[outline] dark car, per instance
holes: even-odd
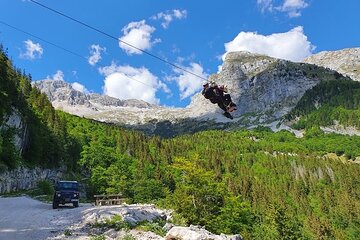
[[[79,186],[78,182],[74,181],[59,181],[56,185],[53,200],[53,209],[54,209],[58,208],[59,204],[61,204],[72,203],[74,207],[78,207],[79,205]]]

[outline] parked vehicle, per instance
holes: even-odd
[[[56,185],[53,200],[53,209],[54,209],[58,208],[59,204],[63,205],[67,203],[72,203],[74,207],[78,207],[79,205],[79,196],[80,198],[79,191],[79,185],[77,181],[59,181]]]

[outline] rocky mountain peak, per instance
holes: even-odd
[[[62,82],[35,82],[35,85],[48,95],[54,106],[70,113],[102,121],[115,123],[143,130],[149,133],[163,133],[173,135],[198,129],[219,128],[223,129],[228,127],[232,128],[245,127],[272,122],[278,120],[290,111],[297,103],[306,91],[322,81],[328,81],[337,79],[350,80],[333,70],[311,64],[301,63],[296,63],[263,55],[246,52],[232,52],[227,55],[220,72],[210,76],[210,79],[219,84],[226,84],[233,100],[238,105],[237,111],[233,113],[234,120],[229,120],[222,115],[223,111],[219,107],[203,97],[200,92],[194,95],[190,104],[185,108],[169,108],[152,105],[138,100],[121,100],[97,94],[87,94],[76,91],[69,84]]]
[[[360,48],[350,48],[336,51],[324,51],[313,55],[303,60],[306,63],[308,63],[329,68],[349,77],[356,81],[360,81]]]
[[[71,107],[74,107],[73,111],[77,111],[79,107],[80,108],[87,109],[90,111],[97,111],[101,110],[105,108],[114,107],[124,107],[147,108],[152,108],[156,106],[141,100],[132,99],[126,100],[122,100],[112,97],[95,93],[87,93],[81,92],[73,88],[72,85],[62,80],[41,80],[33,82],[33,85],[40,89],[44,93],[45,93],[56,108],[62,109],[66,111],[72,112]]]

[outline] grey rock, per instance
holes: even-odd
[[[222,116],[222,111],[216,104],[212,104],[199,93],[195,94],[186,108],[169,108],[153,105],[137,100],[121,100],[97,94],[84,94],[72,89],[71,85],[63,82],[55,82],[47,80],[38,82],[34,84],[47,94],[55,107],[76,115],[94,119],[99,121],[115,123],[128,128],[132,128],[143,131],[148,134],[154,134],[169,137],[183,133],[189,133],[209,129],[235,129],[267,124],[279,120],[294,108],[305,92],[322,81],[341,80],[351,80],[333,70],[306,63],[297,63],[248,52],[232,52],[227,55],[221,70],[219,73],[211,75],[209,79],[221,84],[227,85],[233,100],[238,106],[233,115],[235,120],[230,120]]]
[[[165,239],[168,240],[242,240],[243,238],[239,235],[223,235],[225,234],[217,235],[213,234],[202,227],[200,226],[196,226],[192,225],[189,227],[182,227],[176,226],[172,228],[171,229],[166,235]]]
[[[356,81],[360,81],[360,48],[349,48],[345,49],[336,51],[324,51],[314,55],[310,56],[303,60],[306,63],[308,63],[329,68],[349,77]]]
[[[57,181],[61,179],[63,172],[64,174],[64,169],[43,169],[39,168],[29,169],[24,167],[20,167],[11,171],[7,171],[0,174],[0,193],[7,193],[15,191],[30,189],[36,187],[39,180],[48,180],[55,183]]]

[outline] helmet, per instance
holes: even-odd
[[[202,84],[202,86],[205,86],[209,84],[207,81],[203,81]]]
[[[223,90],[224,92],[228,92],[228,88],[227,85],[223,85]]]

